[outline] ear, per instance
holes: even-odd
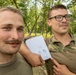
[[[50,27],[51,25],[51,21],[49,20],[47,20],[47,23]]]

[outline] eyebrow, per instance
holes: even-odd
[[[6,26],[11,27],[14,25],[12,24],[2,24],[2,26]]]
[[[20,28],[24,28],[24,26],[19,26]]]
[[[58,16],[65,16],[70,14],[63,14],[65,15],[58,14],[60,15],[53,16],[48,19],[56,18],[54,17]]]
[[[2,27],[6,26],[7,27],[13,27],[13,24],[3,24]],[[18,28],[24,28],[24,25],[19,25]]]

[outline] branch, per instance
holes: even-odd
[[[17,3],[16,1],[18,0],[13,0],[14,3],[17,8],[18,8]]]

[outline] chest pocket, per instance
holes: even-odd
[[[76,61],[76,48],[75,44],[71,46],[69,46],[69,45],[63,48],[64,47],[60,46],[56,45],[57,46],[53,45],[48,45],[49,50],[53,58],[57,60],[60,64],[62,64],[66,65],[69,69],[70,70],[74,73],[76,73],[76,65],[75,67]]]

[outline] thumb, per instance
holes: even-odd
[[[43,65],[45,62],[40,55],[40,60]]]

